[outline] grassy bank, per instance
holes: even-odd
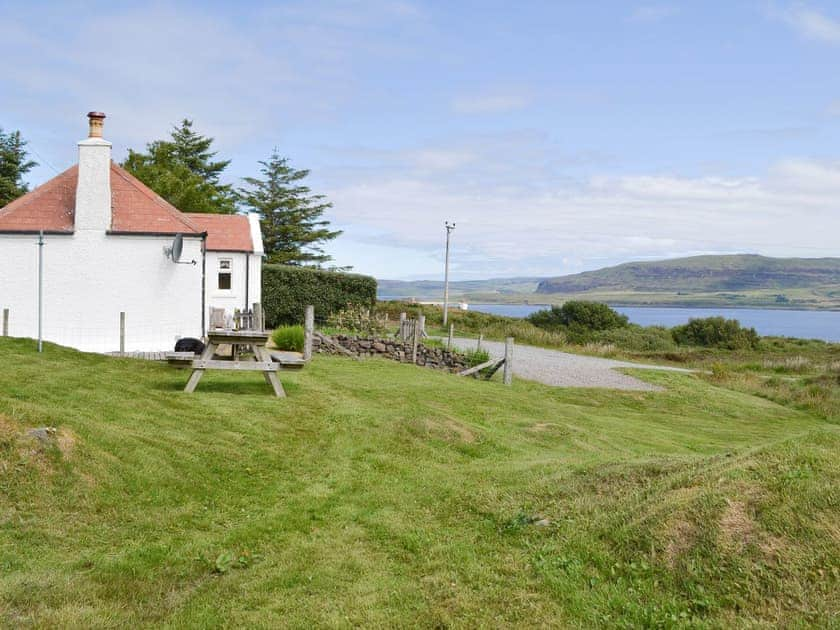
[[[38,357],[29,341],[0,339],[5,364],[0,374],[0,624],[8,626],[274,627],[285,626],[473,627],[478,626],[747,626],[752,624],[832,626],[840,609],[840,495],[840,430],[814,416],[683,374],[639,374],[667,388],[663,393],[560,390],[520,381],[508,388],[390,362],[319,357],[303,371],[283,377],[289,398],[274,400],[257,374],[209,373],[194,396],[180,392],[187,374],[157,364],[89,355],[50,346]],[[27,427],[57,426],[55,440],[44,446],[23,435]]]
[[[694,368],[707,372],[704,378],[716,384],[759,396],[811,412],[832,422],[840,422],[840,344],[814,340],[776,337],[763,337],[756,348],[734,350],[676,345],[667,328],[634,326],[596,334],[596,341],[574,344],[561,332],[542,330],[527,320],[471,311],[451,311],[450,316],[458,336],[476,336],[482,333],[486,338],[500,340],[512,335],[518,343],[601,357]],[[395,302],[380,302],[378,307],[394,320],[402,310],[414,317],[421,312],[427,317],[429,334],[445,336],[447,332],[442,326],[442,312],[439,307]]]

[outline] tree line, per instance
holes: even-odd
[[[149,142],[141,152],[130,149],[121,166],[182,212],[230,214],[245,211],[258,213],[261,223],[267,262],[294,265],[322,266],[333,259],[323,251],[323,246],[340,235],[342,230],[333,230],[323,214],[333,206],[323,195],[316,194],[303,182],[310,173],[309,169],[296,169],[275,147],[268,159],[259,162],[259,173],[253,177],[245,177],[239,187],[223,182],[222,175],[232,161],[218,159],[213,146],[214,139],[194,131],[192,120],[186,118],[173,128],[168,138]],[[31,159],[19,131],[6,133],[0,127],[0,208],[29,191],[25,176],[38,164]]]

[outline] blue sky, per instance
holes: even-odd
[[[298,166],[312,169],[311,186],[336,204],[329,218],[346,231],[329,249],[338,262],[384,278],[439,278],[442,274],[444,219],[458,223],[453,239],[453,278],[566,274],[625,261],[704,253],[753,252],[775,255],[821,256],[840,252],[840,5],[826,2],[413,2],[409,1],[233,3],[17,3],[0,1],[0,127],[22,131],[41,165],[29,176],[32,184],[41,183],[76,160],[75,142],[85,134],[87,110],[106,111],[106,137],[114,143],[115,159],[165,134],[182,116],[192,117],[199,131],[215,137],[221,156],[232,159],[229,179],[248,176],[275,146]]]

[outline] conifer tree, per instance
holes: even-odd
[[[215,213],[230,214],[236,212],[236,195],[231,185],[221,184],[220,177],[229,164],[229,160],[214,161],[217,152],[210,150],[214,139],[199,134],[193,130],[193,121],[184,118],[179,127],[173,129],[170,140],[158,140],[147,144],[145,153],[129,150],[129,154],[122,166],[181,211],[186,212]]]
[[[309,187],[300,182],[310,174],[309,170],[293,169],[287,158],[281,157],[276,148],[268,160],[260,162],[262,178],[244,178],[249,187],[240,190],[239,194],[244,206],[260,215],[265,251],[269,262],[293,265],[320,265],[333,259],[323,252],[322,245],[340,235],[341,230],[329,230],[329,222],[323,218],[324,212],[332,207],[332,203],[326,201],[323,195],[313,194]]]
[[[15,131],[7,134],[0,127],[0,207],[6,206],[10,202],[28,192],[29,188],[23,178],[37,163],[28,159],[28,153],[25,148],[28,142],[23,140],[19,131]]]

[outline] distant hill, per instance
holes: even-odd
[[[551,278],[527,277],[450,282],[450,298],[454,301],[465,301],[469,303],[559,303],[571,299],[595,300],[618,306],[749,307],[757,308],[840,309],[840,258],[774,258],[748,254],[689,257],[659,261],[627,263],[598,270]],[[378,293],[381,299],[415,298],[422,301],[441,301],[443,293],[443,281],[408,281],[378,280]]]
[[[542,278],[528,277],[449,282],[450,296],[457,297],[472,294],[504,295],[531,294],[535,292]],[[413,297],[419,299],[441,299],[443,294],[443,281],[433,281],[425,280],[415,281],[377,280],[378,286],[378,294],[384,298]]]
[[[731,255],[699,256],[651,262],[634,262],[592,271],[540,280],[536,290],[537,294],[546,294],[620,291],[645,293],[666,292],[696,292],[778,290],[812,288],[830,285],[840,285],[840,258],[774,258],[745,254]]]

